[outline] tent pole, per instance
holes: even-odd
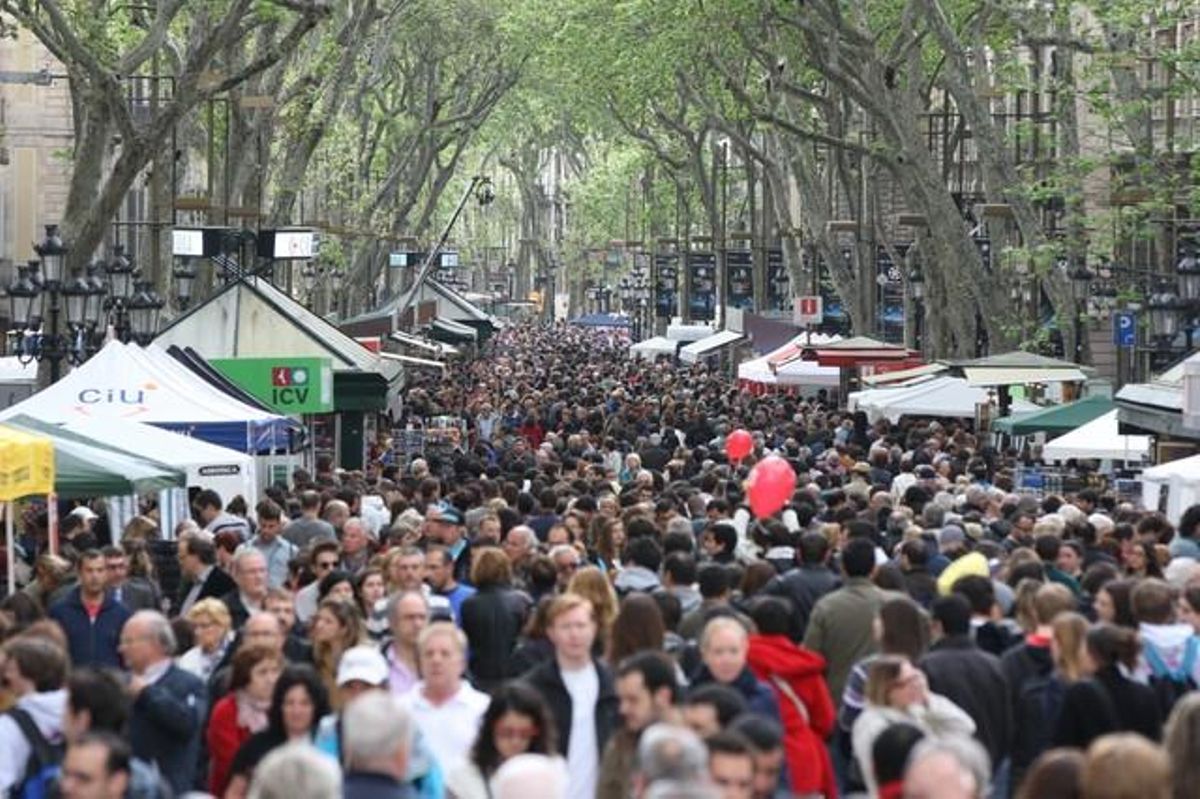
[[[16,582],[15,567],[16,563],[13,516],[13,505],[10,501],[4,504],[6,535],[7,569],[8,596],[13,596],[16,591]]]

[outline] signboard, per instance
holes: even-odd
[[[1114,345],[1118,347],[1134,347],[1136,343],[1136,315],[1132,312],[1121,312],[1113,314],[1113,323]]]
[[[687,266],[690,276],[690,294],[687,299],[688,303],[689,318],[694,321],[709,321],[714,319],[717,299],[716,272],[716,261],[715,254],[711,252],[688,252],[687,257]]]
[[[214,359],[210,361],[213,367],[235,384],[279,413],[291,415],[327,412],[333,410],[333,379],[332,360],[327,358],[281,357],[277,358],[244,358]]]
[[[655,312],[656,317],[670,319],[678,313],[678,256],[673,254],[656,254],[654,258],[655,276],[654,296]]]
[[[904,309],[904,286],[902,272],[900,266],[894,263],[892,257],[884,247],[879,246],[876,255],[878,295],[877,310],[878,323],[882,340],[891,343],[903,343],[905,318]],[[896,254],[901,258],[905,257],[912,244],[905,242],[893,244]]]
[[[793,323],[797,326],[803,327],[811,325],[819,325],[823,320],[824,315],[822,297],[817,295],[795,297],[793,305]]]
[[[173,256],[200,257],[204,256],[204,231],[199,229],[173,229],[172,234],[172,252]]]
[[[772,309],[785,307],[785,298],[789,296],[790,290],[790,276],[785,267],[783,250],[776,248],[766,250],[767,289],[766,293],[767,301],[767,307]]]
[[[727,303],[730,307],[742,310],[753,310],[754,306],[753,261],[753,253],[749,250],[731,250],[726,252]]]

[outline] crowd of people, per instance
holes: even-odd
[[[409,458],[385,443],[361,472],[336,469],[325,459],[256,499],[197,493],[193,518],[163,532],[152,509],[115,531],[100,504],[61,509],[59,553],[48,553],[45,509],[31,506],[21,521],[21,588],[0,602],[0,789],[12,796],[108,799],[182,796],[515,799],[907,797],[914,799],[1185,799],[1200,790],[1200,506],[1175,522],[1097,489],[1041,497],[1013,490],[1014,457],[960,422],[919,420],[871,425],[824,397],[751,396],[714,369],[629,361],[623,340],[603,333],[522,325],[500,332],[479,356],[438,377],[411,381],[400,426],[415,429],[430,417],[454,417],[465,432],[457,446]],[[768,519],[752,516],[744,483],[755,462],[770,453],[785,458],[799,477],[792,501]],[[753,453],[731,463],[723,441],[736,428],[752,433]]]

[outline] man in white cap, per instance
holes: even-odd
[[[338,697],[341,707],[347,707],[357,698],[374,691],[388,694],[389,665],[377,647],[370,645],[359,645],[346,650],[339,662],[336,678]],[[408,761],[408,782],[417,787],[419,796],[441,796],[444,783],[444,776],[419,730],[414,730],[411,752]],[[314,742],[318,749],[342,763],[342,718],[340,713],[332,713],[320,720]]]

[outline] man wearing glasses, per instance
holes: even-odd
[[[295,614],[301,625],[306,627],[316,614],[318,603],[320,580],[337,567],[340,561],[340,552],[338,542],[329,540],[321,540],[312,548],[309,565],[315,577],[313,581],[298,591],[295,596]]]

